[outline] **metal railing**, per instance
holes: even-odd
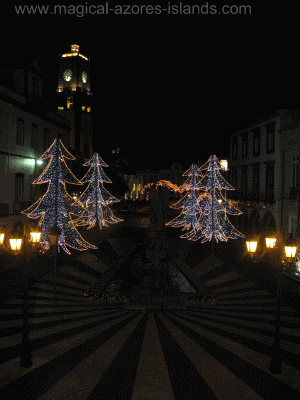
[[[258,190],[254,191],[237,191],[227,192],[227,197],[233,200],[238,201],[249,201],[254,203],[258,203],[261,202],[265,204],[269,204],[273,205],[275,202],[275,195],[274,190],[270,191],[263,191]]]

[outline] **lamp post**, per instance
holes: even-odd
[[[52,248],[54,252],[54,263],[55,283],[55,301],[57,298],[57,293],[56,289],[57,279],[57,252],[59,237],[61,233],[61,229],[55,224],[51,229],[50,227],[49,233],[50,245]]]
[[[23,317],[22,340],[20,352],[20,367],[29,368],[32,366],[32,356],[30,350],[29,334],[28,323],[28,284],[27,269],[28,263],[32,257],[31,258],[30,253],[28,247],[28,243],[30,238],[32,245],[32,252],[36,252],[40,237],[40,233],[36,231],[29,234],[27,225],[24,229],[23,237],[16,231],[11,233],[9,238],[10,246],[11,251],[14,253],[14,256],[19,257],[23,249],[24,271],[24,284],[23,307]],[[0,243],[3,244],[5,233],[0,231]]]
[[[276,246],[276,237],[273,235],[266,237],[266,244],[267,250],[260,256],[256,254],[257,246],[257,240],[253,238],[246,240],[247,250],[254,262],[261,260],[271,262],[277,269],[277,280],[276,297],[275,320],[275,325],[274,342],[272,348],[272,354],[270,362],[269,371],[273,374],[281,374],[281,359],[280,336],[280,315],[281,293],[281,279],[283,267],[282,260],[282,256],[288,264],[292,263],[296,253],[297,247],[296,242],[291,233],[289,237],[284,243],[283,246],[281,245]],[[272,257],[269,257],[271,252],[273,252]],[[273,250],[277,250],[275,254]]]

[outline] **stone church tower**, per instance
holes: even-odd
[[[90,69],[90,59],[79,52],[79,45],[71,45],[71,52],[63,54],[59,56],[59,69],[58,82],[56,92],[57,113],[70,121],[70,152],[77,158],[87,161],[91,158],[93,153],[92,142],[92,99]]]

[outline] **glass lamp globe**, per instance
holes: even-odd
[[[294,238],[292,234],[290,234],[288,239],[286,240],[284,244],[285,254],[288,260],[291,261],[295,258],[297,249],[297,243]]]
[[[39,243],[41,234],[41,232],[32,232],[30,233],[32,240],[32,242],[35,243]]]
[[[274,237],[266,237],[266,247],[269,248],[274,248],[276,243],[276,238]]]
[[[248,252],[252,254],[256,252],[257,247],[257,243],[259,243],[255,240],[248,240],[250,241],[246,241],[247,248]]]
[[[16,252],[20,250],[21,248],[22,242],[22,238],[10,238],[9,240],[10,242],[11,250]]]

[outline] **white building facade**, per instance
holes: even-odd
[[[299,153],[299,137],[295,130],[296,129],[299,112],[294,110],[279,110],[273,115],[262,120],[231,136],[231,149],[229,166],[230,170],[230,181],[235,190],[229,194],[233,200],[239,201],[238,207],[243,211],[239,223],[239,229],[244,233],[250,232],[258,234],[264,232],[269,232],[281,229],[286,236],[297,223],[295,219],[291,219],[291,211],[289,207],[297,207],[287,199],[292,191],[297,198],[293,201],[298,204],[298,192],[295,195],[295,189],[291,189],[291,184],[296,185],[299,177],[298,171]]]
[[[32,185],[32,183],[39,175],[47,165],[47,160],[41,161],[39,159],[47,148],[51,145],[55,138],[60,138],[65,146],[69,148],[69,122],[56,114],[48,112],[44,114],[38,111],[36,112],[32,111],[32,107],[28,107],[28,99],[13,91],[3,86],[0,86],[0,216],[5,216],[19,213],[40,197],[41,190],[40,186],[46,185]]]

